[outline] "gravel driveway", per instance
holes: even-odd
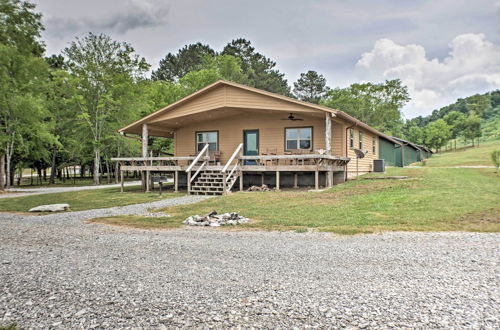
[[[95,215],[90,211],[44,216],[0,215],[0,323],[17,322],[21,327],[40,328],[180,328],[220,328],[244,326],[262,328],[320,327],[389,328],[475,328],[498,329],[500,325],[499,261],[500,235],[471,233],[389,233],[378,235],[338,236],[318,233],[228,232],[218,229],[186,228],[169,231],[137,230],[86,223],[82,220]],[[114,209],[115,214],[128,211]]]
[[[30,195],[36,195],[53,193],[66,192],[70,192],[88,190],[102,189],[111,188],[115,188],[120,187],[120,184],[104,184],[102,185],[75,186],[65,187],[48,187],[26,188],[10,188],[6,190],[9,192],[17,192],[14,194],[0,194],[0,198],[4,198],[19,197]],[[132,186],[139,185],[142,183],[139,181],[128,181],[124,182],[124,186]]]

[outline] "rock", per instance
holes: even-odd
[[[225,213],[220,215],[215,211],[213,211],[201,217],[198,215],[191,216],[187,218],[183,221],[184,224],[192,226],[207,226],[216,227],[226,225],[235,225],[248,222],[250,220],[246,218],[241,216],[240,216],[235,212]]]
[[[49,204],[47,205],[41,205],[30,209],[29,212],[59,212],[68,210],[70,206],[68,205],[70,204]]]
[[[253,186],[249,187],[247,191],[254,192],[258,192],[256,191],[263,192],[270,191],[269,187],[265,184],[261,186]]]

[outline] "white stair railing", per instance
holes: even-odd
[[[224,188],[224,192],[229,192],[232,187],[236,181],[236,178],[232,178],[233,175],[238,168],[239,166],[239,158],[230,171],[227,175],[227,171],[233,162],[236,158],[240,154],[243,147],[243,143],[240,143],[231,156],[223,168],[221,172],[222,173],[224,174],[223,179]],[[229,182],[229,187],[228,185]]]
[[[205,145],[202,149],[197,155],[196,157],[188,167],[185,172],[188,173],[188,190],[190,190],[191,184],[207,163],[209,159],[209,155],[208,151],[209,147],[209,144],[205,144]],[[193,168],[200,160],[205,153],[205,159],[201,165],[199,167],[193,176],[191,176],[191,172]]]

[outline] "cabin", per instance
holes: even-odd
[[[249,186],[265,184],[278,190],[284,187],[309,187],[317,189],[344,182],[348,177],[373,171],[373,161],[379,158],[379,142],[381,138],[394,144],[399,142],[341,111],[317,105],[231,82],[220,80],[194,93],[120,129],[120,133],[125,136],[140,136],[142,143],[142,156],[134,158],[114,158],[120,165],[123,180],[123,171],[138,171],[142,173],[145,190],[149,190],[156,177],[173,176],[175,191],[184,188],[191,194],[224,194],[236,189],[242,190]],[[165,137],[174,139],[174,155],[169,157],[152,157],[148,151],[149,136]],[[356,159],[356,150],[362,152],[363,158]]]

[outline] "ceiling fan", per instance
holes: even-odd
[[[288,117],[286,118],[280,119],[283,120],[299,121],[303,121],[305,119],[297,118],[292,114],[294,113],[290,113]]]

